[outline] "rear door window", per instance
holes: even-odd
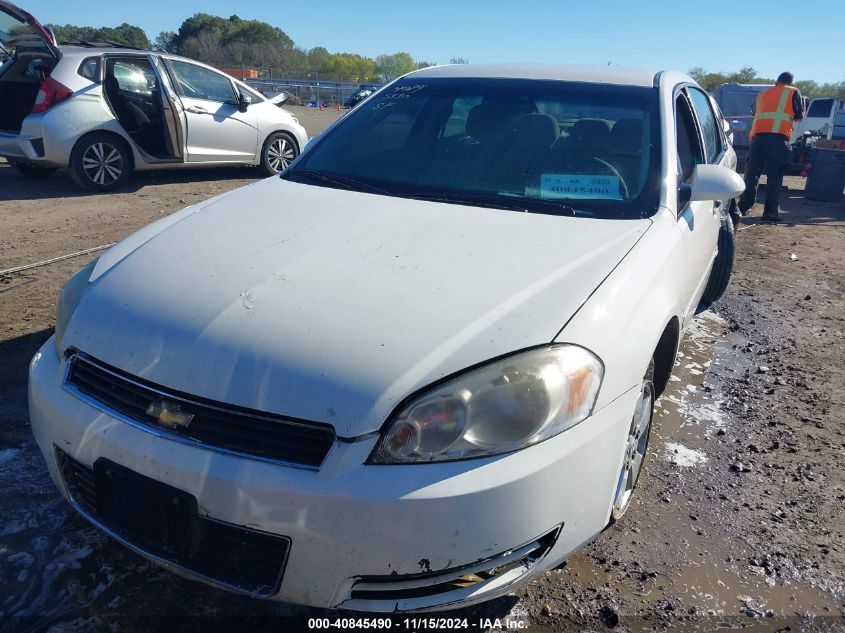
[[[825,118],[829,117],[835,100],[833,99],[817,99],[812,102],[806,115],[808,117],[814,117]]]

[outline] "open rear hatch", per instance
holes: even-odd
[[[5,0],[0,0],[0,46],[13,59],[3,65],[0,75],[0,133],[16,135],[21,131],[25,119],[30,113],[43,111],[71,94],[69,89],[49,78],[60,57],[54,34],[36,20],[33,16]],[[19,152],[12,152],[11,156],[17,156]]]
[[[45,48],[56,61],[60,55],[54,34],[48,29],[39,23],[32,15],[6,0],[0,0],[0,43],[10,54],[13,48],[24,47]]]

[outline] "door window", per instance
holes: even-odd
[[[242,97],[248,97],[251,103],[254,104],[262,102],[266,100],[264,97],[255,91],[243,86],[238,85],[237,87],[239,92]]]
[[[172,153],[168,148],[166,127],[163,115],[161,92],[157,77],[147,56],[118,57],[106,56],[103,84],[103,94],[119,122],[133,140],[148,153],[157,157],[168,157]]]
[[[711,163],[715,163],[717,158],[720,153],[722,148],[721,135],[718,122],[712,110],[709,99],[706,94],[699,90],[694,88],[689,88],[688,93],[700,125],[704,142],[704,146],[707,162]]]
[[[182,97],[192,98],[227,103],[235,102],[236,97],[230,80],[225,76],[214,71],[189,63],[169,59],[168,63],[175,77],[177,90]]]
[[[833,99],[814,99],[810,105],[809,110],[806,115],[809,118],[826,118],[830,116],[835,100]]]
[[[680,179],[684,182],[688,182],[696,165],[704,163],[702,150],[696,130],[693,115],[688,102],[682,92],[676,97],[675,106],[677,144]]]

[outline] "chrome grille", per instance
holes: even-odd
[[[166,434],[210,449],[314,468],[320,466],[334,443],[336,434],[329,425],[286,418],[213,401],[171,390],[132,376],[84,355],[77,353],[70,357],[66,385],[102,406],[125,417],[158,434]],[[163,400],[177,404],[181,412],[194,415],[187,427],[172,428],[159,423],[158,418],[148,413],[151,405]]]

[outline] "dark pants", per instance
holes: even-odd
[[[778,202],[784,174],[791,161],[791,152],[787,138],[783,135],[775,133],[758,133],[753,139],[745,170],[745,182],[746,188],[740,199],[738,206],[744,215],[755,203],[759,179],[764,170],[767,177],[766,193],[764,207],[764,217],[778,217]]]

